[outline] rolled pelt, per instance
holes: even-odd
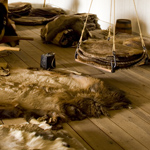
[[[81,35],[82,30],[84,25],[84,23],[80,18],[73,15],[63,15],[56,18],[56,19],[48,23],[45,27],[41,29],[41,35],[42,39],[43,39],[47,42],[52,42],[52,41],[56,36],[59,33],[63,31],[68,29],[72,29],[74,31],[74,35],[73,36],[75,35],[77,40],[78,41]],[[85,27],[85,30],[83,36],[83,40],[89,39],[88,38],[90,35],[87,29]],[[66,47],[67,45],[69,43],[66,43]]]

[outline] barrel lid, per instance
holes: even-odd
[[[125,23],[123,24],[127,23],[131,23],[131,20],[127,19],[117,19],[117,21],[115,22],[120,23]]]

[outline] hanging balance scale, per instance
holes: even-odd
[[[75,61],[95,67],[99,69],[107,71],[112,73],[119,69],[128,68],[137,64],[141,64],[146,63],[148,62],[148,58],[147,49],[146,49],[142,35],[138,17],[136,8],[135,3],[135,1],[133,0],[135,8],[140,34],[141,41],[143,49],[135,49],[131,47],[126,46],[118,42],[119,43],[116,43],[115,38],[115,0],[114,1],[114,18],[113,37],[113,42],[108,40],[110,39],[110,33],[111,25],[109,28],[109,33],[108,38],[107,40],[95,39],[89,39],[85,41],[82,41],[82,37],[85,29],[88,17],[93,0],[91,0],[90,9],[89,7],[89,12],[87,13],[87,17],[85,23],[84,22],[84,27],[82,31],[80,40],[78,44],[78,46],[75,53]],[[111,8],[112,6],[112,0],[111,1]],[[111,23],[111,18],[110,21]]]

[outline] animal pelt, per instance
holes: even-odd
[[[58,16],[57,18],[50,22],[44,27],[41,30],[41,35],[42,39],[46,41],[47,42],[52,42],[52,41],[56,36],[59,33],[63,31],[68,29],[72,29],[74,32],[74,36],[76,36],[76,39],[79,41],[84,24],[84,23],[79,17],[72,15],[61,15],[63,16]],[[90,37],[88,30],[87,31],[86,27],[83,35],[83,40],[89,39],[87,38]]]
[[[80,48],[83,54],[86,56],[93,58],[105,58],[109,59],[110,56],[112,56],[112,51],[113,43],[112,41],[102,40],[92,39],[91,39],[84,41],[80,46]],[[115,52],[116,50],[116,57],[128,57],[130,56],[142,54],[143,51],[139,49],[135,49],[130,47],[125,46],[117,42],[116,45]]]
[[[73,14],[76,16],[82,19],[84,23],[86,21],[86,17],[87,19],[87,22],[86,27],[89,31],[93,30],[100,29],[100,25],[98,23],[98,18],[96,14],[88,14],[88,19],[87,16],[87,13],[76,13],[78,14]]]
[[[140,37],[135,37],[133,38],[129,38],[123,41],[123,45],[125,45],[131,47],[135,49],[143,49]],[[149,50],[150,50],[150,39],[149,38],[145,38],[144,36],[143,40],[144,40],[145,47]]]
[[[67,29],[69,30],[65,30],[57,34],[53,40],[51,41],[52,43],[62,47],[67,47],[76,45],[79,40],[79,36],[77,36],[75,31],[72,29]]]
[[[108,110],[117,109],[129,106],[130,102],[125,96],[125,93],[119,90],[106,85],[104,82],[99,79],[94,78],[87,76],[78,75],[72,74],[65,74],[49,71],[39,70],[41,71],[36,71],[25,69],[16,69],[11,71],[11,75],[7,77],[0,77],[0,102],[1,110],[0,114],[1,118],[10,118],[23,116],[29,121],[33,117],[39,119],[40,121],[45,120],[52,125],[56,125],[61,122],[66,122],[70,120],[81,120],[88,117],[99,117],[103,115],[109,116]]]
[[[55,8],[57,7],[48,6],[50,7],[38,8],[32,8],[30,12],[29,16],[39,16],[47,18],[51,18],[55,16],[61,15],[65,15],[68,13],[66,11],[60,8]]]
[[[30,3],[26,3],[18,2],[20,3],[16,2],[18,3],[13,3],[9,4],[9,10],[11,13],[9,14],[10,18],[17,24],[26,25],[30,26],[29,25],[33,26],[34,25],[44,25],[51,21],[53,21],[57,16],[61,15],[65,15],[66,13],[63,9],[59,8],[51,7],[52,6],[41,8],[32,8],[32,5]]]
[[[19,125],[10,125],[8,126],[4,125],[0,126],[0,149],[2,150],[6,150],[11,149],[16,150],[27,149],[25,150],[33,149],[52,150],[56,149],[63,150],[74,150],[76,149],[81,150],[85,150],[85,149],[76,139],[71,137],[68,133],[62,130],[63,131],[57,131],[53,132],[52,130],[45,130],[39,127],[37,126],[39,125],[27,124],[23,124]],[[77,145],[78,143],[78,147]]]
[[[11,23],[11,22],[8,17],[8,14],[7,9],[6,9],[4,4],[2,3],[0,3],[0,40],[2,39],[4,35],[9,36],[16,36],[17,34],[14,28]],[[20,41],[17,41],[13,42],[6,43],[9,44],[11,46],[16,46],[19,42]]]
[[[30,13],[32,6],[32,4],[27,2],[15,2],[13,3],[9,3],[8,6],[9,13],[9,17],[19,17],[27,15]]]

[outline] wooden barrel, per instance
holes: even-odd
[[[117,19],[116,24],[116,33],[119,32],[125,33],[132,34],[132,31],[131,20],[125,19]]]

